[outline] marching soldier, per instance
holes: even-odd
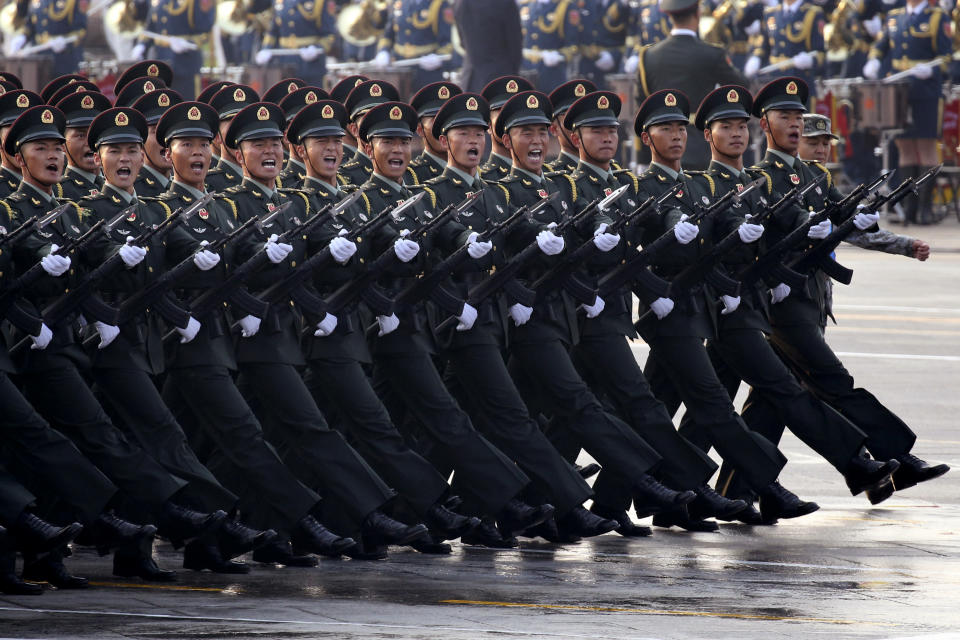
[[[21,90],[4,93],[0,98],[0,145],[3,145],[7,134],[12,124],[23,112],[32,107],[37,106],[45,102],[40,96],[30,91]],[[17,190],[22,182],[22,177],[20,164],[13,155],[6,152],[5,145],[0,151],[0,195],[0,199],[5,198]]]
[[[399,101],[399,93],[393,85],[380,81],[366,81],[356,85],[343,103],[349,115],[348,131],[359,142],[355,155],[340,167],[340,180],[342,184],[359,186],[368,181],[374,171],[368,145],[359,135],[359,128],[364,117],[373,107],[386,102]],[[412,168],[408,166],[404,176],[404,183],[417,184],[417,178]]]
[[[171,177],[172,166],[164,154],[162,146],[156,137],[157,124],[162,116],[170,107],[183,101],[182,96],[172,89],[159,89],[143,96],[130,106],[144,115],[148,128],[148,132],[143,145],[144,162],[136,181],[135,188],[138,195],[144,197],[155,197],[167,190]]]
[[[438,176],[443,172],[446,165],[446,151],[432,133],[435,116],[446,101],[463,92],[457,85],[447,82],[439,82],[425,87],[416,93],[410,102],[411,106],[417,111],[418,123],[416,131],[424,143],[424,149],[420,156],[411,161],[410,165],[417,177],[417,182],[421,183]]]
[[[823,34],[826,19],[822,8],[809,0],[796,0],[789,2],[784,0],[781,4],[766,8],[762,19],[760,42],[744,65],[744,73],[747,78],[755,77],[763,64],[778,64],[777,70],[770,75],[779,75],[787,70],[801,78],[812,88],[816,77],[820,75],[825,63],[826,49]]]
[[[217,167],[211,167],[206,176],[206,185],[211,192],[220,192],[231,186],[239,184],[242,180],[242,170],[239,163],[238,152],[226,145],[225,140],[226,131],[235,115],[246,106],[259,101],[259,94],[247,85],[231,85],[221,89],[210,98],[209,105],[217,111],[220,120],[216,140],[220,142],[221,157]]]
[[[57,103],[57,108],[64,112],[66,118],[65,149],[67,156],[67,169],[58,186],[58,197],[67,200],[76,201],[84,196],[99,192],[103,184],[103,180],[96,162],[95,154],[88,144],[87,137],[89,125],[97,115],[111,107],[109,99],[99,92],[84,91],[72,94]]]
[[[222,88],[236,84],[232,82],[223,80],[218,80],[210,83],[197,97],[196,101],[203,103],[208,104],[213,96]],[[221,146],[218,136],[212,142],[211,168],[215,167],[220,163]]]
[[[597,91],[597,87],[591,80],[577,79],[565,83],[550,93],[549,97],[554,109],[550,132],[558,139],[560,146],[559,154],[550,166],[550,170],[570,174],[574,172],[580,163],[579,151],[572,138],[572,132],[564,126],[564,117],[572,104],[589,93]]]
[[[92,82],[86,80],[82,80],[62,87],[52,94],[48,100],[48,104],[55,105],[71,94],[82,91],[100,92],[98,86]]]
[[[264,36],[261,48],[253,58],[259,66],[292,66],[296,77],[301,79],[308,85],[321,87],[326,73],[326,60],[336,41],[338,32],[336,28],[337,4],[332,2],[305,0],[254,0],[250,3],[252,13],[274,8],[269,31]],[[271,49],[281,49],[277,54]]]
[[[418,63],[414,70],[412,87],[422,87],[442,80],[444,69],[459,69],[461,63],[458,55],[454,52],[451,36],[454,20],[452,0],[392,0],[383,32],[377,44],[378,52],[372,63],[382,69],[394,61],[417,59]],[[442,56],[451,56],[450,60],[445,60]]]
[[[480,174],[482,179],[490,181],[496,181],[507,177],[510,173],[512,165],[510,153],[498,137],[495,130],[496,122],[501,109],[508,99],[522,91],[529,91],[534,89],[533,85],[527,80],[519,76],[505,76],[491,81],[482,91],[482,97],[489,103],[490,113],[490,126],[488,131],[491,141],[490,153],[486,161],[480,168]]]
[[[523,31],[523,68],[537,73],[536,86],[545,93],[551,91],[567,80],[568,69],[579,50],[583,38],[584,18],[580,5],[570,0],[518,0]]]
[[[352,75],[341,80],[329,90],[330,99],[338,102],[344,104],[351,91],[358,85],[370,79],[365,76],[359,75]],[[343,138],[343,150],[345,158],[352,158],[356,155],[359,145],[354,135],[346,128]]]
[[[144,78],[153,81],[153,87],[141,89],[140,94],[146,93],[155,89],[169,87],[173,81],[173,71],[171,66],[165,62],[158,60],[145,60],[129,66],[121,75],[115,83],[113,90],[114,96],[118,99],[125,88],[134,81]],[[137,98],[132,96],[121,104],[115,104],[115,106],[130,106]]]
[[[305,86],[286,95],[278,104],[284,112],[287,126],[301,110],[310,104],[314,104],[321,100],[325,100],[329,97],[326,91],[318,88]],[[286,164],[278,177],[278,185],[284,187],[292,186],[296,188],[301,186],[306,176],[306,168],[303,159],[293,144],[284,138],[287,146],[288,156]]]

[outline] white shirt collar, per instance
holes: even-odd
[[[695,38],[699,38],[698,33],[690,29],[682,28],[676,28],[676,27],[671,30],[670,35],[673,36],[683,35],[690,36]]]

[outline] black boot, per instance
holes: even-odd
[[[442,541],[438,540],[430,533],[427,533],[422,536],[410,542],[409,546],[421,553],[433,555],[449,555],[452,551],[451,546]]]
[[[65,566],[59,553],[54,552],[38,559],[33,556],[24,556],[23,579],[35,582],[46,582],[59,589],[86,589],[89,585],[89,581],[85,578],[72,575]]]
[[[945,474],[951,468],[945,464],[930,465],[923,460],[912,454],[907,453],[896,456],[896,460],[900,463],[900,467],[892,475],[894,487],[898,491],[912,487],[919,483],[933,479]]]
[[[560,531],[575,535],[583,538],[599,536],[614,530],[620,525],[616,520],[606,518],[591,512],[582,506],[577,506],[557,521]]]
[[[90,529],[91,543],[96,546],[100,555],[105,555],[113,548],[135,544],[147,538],[152,539],[157,530],[153,524],[137,525],[126,521],[118,517],[112,512],[103,512],[94,522]]]
[[[356,543],[352,538],[340,537],[328,530],[312,516],[308,515],[301,519],[297,524],[291,536],[291,541],[300,553],[309,553],[331,557],[340,557],[344,550]]]
[[[183,568],[198,571],[208,570],[215,573],[228,574],[245,574],[250,572],[250,567],[244,563],[231,560],[223,557],[216,539],[212,536],[208,535],[193,540],[185,546],[183,557]]]
[[[748,501],[744,509],[730,516],[715,516],[719,520],[734,522],[739,522],[750,525],[772,524],[776,522],[764,522],[760,512],[757,510],[752,501]]]
[[[152,537],[133,545],[128,545],[119,548],[114,552],[113,575],[120,577],[138,577],[144,580],[154,582],[171,582],[176,580],[176,572],[160,568],[153,559],[152,549],[153,541]]]
[[[355,560],[381,560],[388,558],[388,550],[386,546],[377,546],[364,544],[361,536],[361,541],[344,551],[344,555]]]
[[[701,519],[716,517],[728,519],[748,507],[744,500],[732,500],[720,495],[706,483],[694,489],[697,496],[688,506],[688,515],[694,519]]]
[[[539,524],[552,517],[555,509],[551,504],[543,504],[535,507],[525,503],[518,499],[513,498],[503,507],[497,517],[497,525],[502,537],[509,538],[523,531]]]
[[[853,457],[844,471],[844,476],[848,487],[852,495],[856,495],[889,479],[890,475],[900,467],[900,463],[896,460],[891,460],[884,463],[870,458],[862,454]]]
[[[577,465],[576,469],[582,478],[586,480],[598,474],[602,469],[600,465],[594,462],[581,466]]]
[[[698,495],[694,492],[689,490],[683,491],[675,491],[663,485],[650,475],[643,473],[634,484],[634,506],[638,517],[642,518],[659,512],[665,509],[671,509],[685,505],[694,500]]]
[[[881,503],[893,495],[895,490],[892,477],[890,477],[871,487],[866,490],[866,495],[871,504],[875,505]]]
[[[683,506],[664,510],[654,516],[652,520],[652,524],[659,527],[668,528],[675,526],[691,532],[714,532],[719,529],[719,525],[714,521],[692,516],[689,512],[687,506]]]
[[[633,522],[626,510],[620,510],[600,504],[595,501],[591,507],[592,512],[602,517],[617,521],[618,527],[614,530],[623,537],[644,537],[652,535],[652,531],[649,527],[643,526]]]
[[[25,582],[16,575],[16,553],[12,545],[5,528],[0,525],[0,593],[11,595],[40,595],[43,591],[42,586]]]
[[[82,532],[83,526],[78,523],[73,523],[63,527],[58,527],[46,522],[29,512],[23,511],[12,526],[11,531],[14,546],[24,552],[38,554],[49,552],[70,542]]]
[[[228,517],[222,524],[215,534],[219,545],[219,554],[223,559],[228,560],[265,546],[277,538],[277,532],[271,529],[261,531],[246,526],[237,520]]]
[[[211,513],[203,513],[189,509],[168,501],[164,505],[158,520],[158,534],[171,541],[174,548],[179,548],[186,541],[215,530],[226,519],[227,515],[224,511],[218,510]]]
[[[455,539],[459,537],[480,525],[480,518],[464,516],[447,509],[443,504],[437,503],[430,508],[425,515],[425,521],[430,530],[431,536],[441,541]]]
[[[405,545],[428,534],[428,529],[424,524],[407,525],[391,518],[379,510],[375,510],[368,515],[362,524],[361,529],[363,538],[367,543],[375,546],[390,545]]]
[[[290,542],[277,539],[254,551],[253,554],[253,560],[257,562],[269,564],[277,564],[292,567],[315,567],[318,563],[317,559],[311,555],[298,555],[293,552]]]
[[[556,544],[573,544],[581,541],[581,537],[574,532],[564,531],[559,527],[556,518],[552,517],[547,519],[543,522],[525,530],[518,535],[523,537],[532,538],[540,537],[549,542]]]
[[[489,517],[481,518],[481,525],[460,537],[462,544],[504,549],[516,548],[519,543],[515,537],[511,536],[504,537],[498,529],[494,520]]]
[[[804,501],[775,481],[760,491],[760,513],[765,524],[770,524],[779,519],[786,519],[799,517],[819,510],[819,505],[813,502]]]

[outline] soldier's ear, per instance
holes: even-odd
[[[641,134],[640,139],[643,144],[647,146],[652,146],[651,139],[649,134],[645,129]]]
[[[708,143],[712,142],[712,132],[709,126],[704,129],[703,133],[705,141],[709,142]]]
[[[548,128],[549,132],[552,136],[556,138],[560,138],[561,133],[560,128],[555,121],[550,124]]]
[[[512,143],[509,131],[506,131],[500,140],[501,144],[509,151],[512,151]]]
[[[580,148],[582,143],[580,134],[578,129],[573,131],[570,137],[571,141],[575,147]]]
[[[447,135],[443,134],[437,139],[440,143],[443,150],[449,152],[449,148],[448,139]]]
[[[164,159],[168,162],[172,163],[172,154],[170,146],[166,146],[162,148],[162,152]]]
[[[765,133],[769,133],[769,123],[766,113],[759,119],[761,130]]]

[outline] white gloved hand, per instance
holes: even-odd
[[[784,283],[780,283],[770,290],[771,302],[773,305],[781,302],[788,297],[791,291],[790,286]]]
[[[478,310],[470,304],[465,302],[461,313],[458,317],[459,322],[455,329],[459,332],[468,331],[474,326],[478,316]]]
[[[197,48],[190,41],[179,37],[173,36],[169,38],[169,48],[176,54],[182,54]]]
[[[600,54],[595,63],[597,68],[603,71],[609,71],[613,69],[615,65],[615,61],[613,57],[608,51],[604,50]]]
[[[244,338],[250,338],[258,333],[261,323],[261,319],[249,314],[239,320],[239,324],[241,329],[241,336]]]
[[[200,244],[200,250],[194,254],[193,261],[196,267],[202,271],[207,271],[215,267],[220,262],[220,255],[202,248],[207,246],[208,242],[204,240]]]
[[[536,240],[541,251],[548,256],[553,256],[562,252],[565,246],[564,239],[556,235],[551,230],[543,230],[537,235]]]
[[[688,244],[696,238],[699,232],[699,227],[692,223],[686,221],[687,216],[684,214],[679,222],[673,228],[674,234],[678,242],[683,245]]]
[[[323,49],[319,48],[314,45],[308,45],[299,49],[299,55],[302,60],[306,62],[311,62],[315,60],[323,53]]]
[[[909,70],[912,76],[918,79],[923,80],[930,78],[933,74],[933,69],[928,65],[916,65]]]
[[[761,65],[761,59],[757,56],[751,56],[746,62],[744,66],[744,75],[748,78],[755,76],[759,70]]]
[[[861,205],[858,209],[858,213],[854,217],[853,223],[858,230],[863,231],[875,225],[879,220],[879,213],[868,210],[865,205]]]
[[[606,233],[608,225],[602,222],[594,232],[593,244],[602,252],[607,252],[613,249],[619,244],[620,240],[619,234]]]
[[[332,239],[329,244],[330,254],[339,264],[346,264],[357,251],[357,245],[352,241],[342,236],[337,236]]]
[[[59,277],[68,271],[71,265],[71,259],[66,256],[54,255],[54,252],[60,247],[54,243],[51,247],[51,253],[41,259],[41,265],[46,273],[54,277]]]
[[[865,29],[872,39],[874,38],[882,31],[883,23],[878,13],[871,18],[862,22]]]
[[[554,67],[564,62],[565,60],[564,56],[559,52],[555,50],[545,50],[541,52],[541,59],[544,64],[549,67]]]
[[[862,70],[863,78],[870,79],[877,79],[880,71],[881,64],[880,60],[876,58],[872,58],[866,62]]]
[[[264,49],[257,52],[254,58],[256,64],[262,66],[267,65],[270,61],[272,57],[272,52],[268,50]]]
[[[797,54],[792,57],[793,66],[797,69],[802,70],[806,70],[813,67],[815,60],[814,56],[805,51]]]
[[[738,234],[742,242],[746,244],[752,243],[758,240],[762,235],[764,231],[764,227],[761,225],[752,224],[748,222],[743,222],[738,228]]]
[[[593,305],[589,305],[581,304],[580,306],[585,312],[588,319],[596,318],[605,309],[605,301],[598,295]]]
[[[52,340],[53,334],[51,329],[44,323],[41,324],[40,333],[36,336],[30,336],[33,343],[30,348],[33,350],[42,350],[46,348]]]
[[[100,338],[98,349],[104,349],[112,343],[120,333],[119,327],[113,325],[109,325],[100,321],[96,321],[94,324]]]
[[[515,303],[508,308],[508,312],[516,327],[517,326],[521,326],[527,323],[532,316],[533,308],[519,303]]]
[[[826,219],[817,224],[810,227],[808,231],[808,238],[812,239],[821,240],[825,238],[830,234],[832,227],[831,221]]]
[[[489,253],[492,249],[493,245],[491,241],[478,242],[477,239],[479,235],[477,232],[473,232],[468,236],[467,243],[467,251],[469,256],[474,259],[478,259],[483,257]]]
[[[285,243],[277,243],[278,235],[273,233],[268,239],[264,246],[268,259],[274,264],[278,264],[284,260],[293,249],[292,245]]]
[[[188,321],[187,327],[182,329],[176,326],[176,330],[181,336],[180,344],[184,344],[190,342],[196,337],[201,327],[201,323],[193,317],[191,316]]]
[[[745,34],[749,36],[754,36],[759,34],[761,30],[761,25],[759,20],[755,20],[744,29]]]
[[[396,315],[392,313],[390,316],[377,316],[377,320],[380,328],[377,336],[384,336],[396,330],[399,326],[400,322]]]
[[[147,253],[147,249],[132,244],[134,239],[128,236],[126,240],[126,244],[119,249],[118,253],[127,268],[132,268],[138,265],[145,257]]]
[[[338,323],[338,319],[333,313],[326,313],[323,319],[317,323],[314,335],[316,337],[325,337],[330,335],[335,330]]]
[[[638,55],[632,55],[625,60],[624,67],[624,73],[631,74],[635,73],[638,67],[639,59]]]
[[[64,51],[68,44],[65,37],[61,36],[56,36],[49,41],[50,47],[49,45],[50,50],[56,53],[61,53]]]
[[[372,63],[375,67],[383,68],[389,65],[391,60],[390,52],[384,50],[377,53],[375,57],[373,58]]]
[[[23,49],[27,42],[27,36],[21,33],[14,36],[7,45],[6,48],[7,53],[12,56],[17,56],[19,51]]]
[[[740,296],[731,297],[733,296],[722,295],[721,300],[724,306],[724,310],[721,310],[721,315],[726,315],[735,311],[738,307],[741,300]]]
[[[430,53],[421,57],[419,64],[420,68],[426,71],[432,71],[438,69],[443,66],[444,61],[438,54]]]
[[[146,51],[146,45],[141,42],[135,45],[132,49],[130,53],[131,60],[137,61],[141,60],[145,57]]]
[[[661,297],[651,302],[650,308],[660,321],[669,314],[674,308],[674,301],[669,298]]]
[[[395,254],[400,261],[406,263],[414,259],[417,255],[420,249],[419,244],[404,237],[399,237],[394,244],[394,250]]]

